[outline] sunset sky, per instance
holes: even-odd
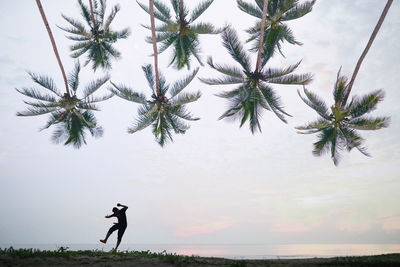
[[[383,88],[387,95],[372,116],[391,116],[390,128],[377,131],[361,133],[372,158],[365,157],[355,150],[344,154],[339,166],[335,167],[329,156],[315,157],[311,153],[315,135],[299,135],[294,128],[317,118],[317,114],[305,105],[297,95],[302,86],[274,86],[291,117],[286,125],[270,112],[263,112],[262,133],[252,135],[247,124],[240,129],[238,122],[217,121],[218,117],[226,110],[227,102],[214,94],[233,87],[208,86],[195,79],[186,91],[201,90],[203,97],[188,108],[202,120],[193,123],[185,135],[175,136],[174,141],[161,148],[155,141],[149,128],[133,135],[126,133],[137,113],[137,105],[115,97],[100,105],[102,110],[95,115],[105,130],[104,137],[97,139],[87,137],[88,144],[79,150],[51,143],[52,128],[39,132],[48,117],[17,117],[15,112],[25,110],[24,99],[14,88],[31,87],[33,83],[26,71],[49,75],[55,79],[59,89],[63,89],[63,80],[35,0],[1,0],[0,7],[2,11],[0,44],[0,244],[98,243],[112,224],[112,220],[104,218],[118,202],[128,205],[128,226],[123,243],[364,243],[400,243],[400,90],[398,80],[400,76],[400,2],[395,0],[383,25],[361,68],[351,95],[361,95]],[[386,1],[372,0],[318,0],[311,13],[289,24],[302,46],[284,45],[285,58],[277,54],[270,63],[270,67],[284,67],[303,59],[297,73],[309,72],[314,74],[314,81],[307,87],[322,97],[330,106],[333,102],[332,91],[338,70],[342,65],[342,73],[350,76],[377,22]],[[122,54],[122,60],[112,62],[111,81],[125,84],[149,96],[149,89],[140,66],[153,62],[151,46],[144,39],[151,33],[139,24],[150,24],[150,17],[133,1],[108,0],[107,15],[115,2],[122,6],[112,26],[116,30],[129,26],[132,32],[130,38],[117,42],[116,47]],[[69,47],[72,43],[56,25],[65,26],[61,13],[81,19],[76,1],[59,1],[41,0],[54,35],[65,69],[69,74],[75,62],[69,55]],[[248,35],[243,31],[255,23],[256,19],[240,11],[234,0],[216,0],[198,20],[221,26],[229,24],[238,31],[243,43]],[[203,60],[212,55],[214,62],[236,64],[222,45],[220,35],[200,36]],[[178,71],[167,67],[171,54],[171,48],[159,56],[161,71],[170,83],[187,74],[187,70]],[[94,73],[88,65],[81,72],[81,85],[85,86],[92,79],[103,75],[102,69]],[[197,77],[211,78],[220,76],[209,67],[202,67]],[[187,5],[193,7],[199,1],[187,0]]]

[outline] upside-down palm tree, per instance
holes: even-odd
[[[177,134],[184,134],[189,127],[183,120],[194,121],[200,118],[193,117],[191,113],[187,111],[185,104],[193,102],[199,99],[201,95],[199,91],[195,93],[184,93],[182,92],[191,82],[198,72],[197,67],[190,75],[183,79],[176,82],[171,86],[167,85],[163,76],[159,74],[158,67],[158,55],[156,41],[154,11],[154,7],[153,0],[149,0],[149,10],[151,21],[151,26],[152,32],[155,69],[155,75],[150,64],[142,67],[149,85],[152,91],[151,99],[147,100],[145,95],[140,93],[135,92],[131,89],[123,85],[112,84],[114,88],[109,88],[113,93],[118,96],[129,101],[141,104],[138,110],[138,117],[133,126],[128,129],[129,134],[142,130],[151,125],[153,133],[157,142],[163,147],[169,141],[173,141],[172,130]]]
[[[67,27],[57,26],[61,29],[70,34],[67,38],[77,42],[69,48],[74,52],[70,55],[74,58],[77,58],[87,53],[87,59],[84,65],[91,63],[94,71],[99,67],[106,69],[111,69],[111,60],[120,58],[120,53],[112,45],[119,39],[126,39],[130,34],[129,28],[122,29],[121,31],[115,31],[110,28],[110,26],[120,9],[120,5],[113,6],[111,12],[107,18],[105,18],[106,6],[106,0],[93,0],[93,6],[92,4],[92,0],[90,0],[90,9],[80,0],[77,1],[81,9],[81,14],[89,28],[86,28],[84,24],[72,18],[62,14],[62,16],[72,27]]]
[[[183,121],[192,121],[199,120],[199,118],[193,117],[191,113],[187,111],[185,104],[195,101],[201,97],[201,92],[189,93],[183,93],[182,90],[190,83],[199,70],[197,69],[190,75],[184,79],[177,82],[170,87],[166,82],[162,75],[159,76],[160,83],[158,93],[155,87],[155,77],[152,70],[151,64],[142,67],[149,85],[152,91],[152,95],[148,100],[144,94],[136,92],[126,86],[113,84],[114,88],[110,89],[114,94],[126,100],[141,104],[138,110],[138,117],[132,127],[128,127],[128,133],[133,133],[142,130],[151,125],[153,133],[157,142],[163,147],[169,141],[173,141],[172,135],[173,131],[177,134],[183,134],[191,127]]]
[[[309,83],[312,79],[312,75],[308,74],[304,74],[300,75],[292,74],[300,64],[299,62],[286,68],[265,68],[269,58],[264,54],[263,58],[258,61],[255,72],[251,70],[251,63],[249,55],[244,50],[234,30],[228,29],[222,35],[223,43],[226,48],[235,61],[239,63],[241,67],[216,64],[209,58],[208,63],[210,67],[225,75],[221,78],[213,79],[199,79],[203,82],[210,85],[223,85],[236,84],[235,89],[217,94],[217,96],[228,99],[230,103],[228,110],[218,119],[231,118],[235,120],[240,120],[240,126],[241,128],[248,119],[251,132],[254,133],[258,130],[261,131],[260,120],[263,108],[264,109],[274,112],[276,116],[284,122],[286,122],[285,116],[291,116],[284,111],[279,97],[274,90],[272,84],[295,85],[304,85]]]
[[[378,90],[361,97],[356,96],[347,104],[346,90],[348,85],[346,76],[341,76],[339,70],[333,93],[335,104],[329,108],[317,95],[304,88],[305,98],[299,93],[300,96],[305,103],[317,112],[320,117],[319,119],[304,126],[296,127],[302,134],[311,134],[318,133],[318,141],[314,143],[313,155],[319,156],[330,152],[334,164],[337,165],[340,158],[340,152],[344,150],[350,151],[356,147],[363,155],[370,156],[362,145],[364,140],[356,130],[376,130],[389,126],[389,117],[381,117],[373,118],[366,115],[376,109],[378,103],[382,101],[384,97],[384,91]]]
[[[77,62],[73,71],[68,78],[68,84],[70,88],[70,93],[61,93],[52,78],[46,76],[29,73],[33,81],[50,93],[43,92],[35,87],[15,89],[20,93],[31,98],[35,99],[35,102],[27,101],[23,102],[28,105],[27,111],[17,112],[17,116],[36,116],[46,114],[51,114],[45,126],[40,129],[46,129],[55,124],[56,128],[52,136],[52,140],[56,143],[64,142],[64,145],[71,145],[77,148],[81,148],[82,144],[86,144],[86,129],[94,137],[101,137],[103,133],[102,127],[98,126],[96,119],[92,111],[99,110],[95,103],[106,100],[112,97],[112,94],[108,94],[101,97],[94,97],[92,94],[98,90],[102,85],[108,81],[109,77],[101,78],[88,84],[84,90],[82,97],[78,98],[77,93],[79,82],[80,63]]]
[[[64,141],[66,146],[72,144],[75,148],[79,148],[85,142],[85,130],[88,130],[93,136],[97,137],[102,135],[102,128],[98,126],[92,111],[98,109],[93,103],[106,100],[114,95],[107,95],[100,98],[90,96],[105,83],[109,78],[105,77],[89,84],[85,89],[83,97],[79,99],[76,94],[79,83],[79,76],[80,66],[79,62],[75,65],[75,69],[67,79],[58,51],[56,44],[40,0],[36,0],[41,16],[47,31],[64,80],[65,88],[66,92],[63,94],[58,90],[53,79],[45,76],[29,73],[34,82],[53,93],[51,94],[46,94],[35,88],[29,88],[15,89],[20,93],[36,100],[36,102],[24,101],[29,106],[27,111],[17,113],[18,116],[35,116],[50,113],[50,117],[47,123],[42,129],[48,128],[52,125],[57,125],[57,128],[53,135],[53,140],[57,143]],[[72,93],[69,87],[71,87]]]
[[[281,48],[285,41],[294,45],[302,45],[302,43],[296,40],[291,29],[284,23],[302,17],[312,11],[313,5],[317,1],[313,0],[300,3],[300,0],[270,0],[268,4],[268,15],[264,27],[264,33],[265,35],[263,43],[265,49],[269,57],[272,57],[277,50],[283,55]],[[262,19],[264,2],[263,0],[254,0],[255,4],[252,4],[242,0],[237,0],[237,4],[240,9],[246,13],[260,19],[255,25],[247,30],[251,37],[246,41],[248,42],[255,41],[251,51],[258,51],[258,47],[260,38],[261,20]]]
[[[330,151],[331,157],[335,165],[338,165],[340,157],[340,151],[345,150],[350,151],[356,147],[363,155],[370,156],[362,145],[364,140],[356,130],[376,130],[388,127],[390,118],[388,117],[381,117],[373,118],[366,115],[376,109],[378,103],[382,101],[385,93],[381,90],[377,90],[362,97],[355,96],[348,104],[349,96],[356,77],[363,61],[377,34],[391,5],[393,0],[388,0],[386,5],[374,30],[361,56],[358,61],[350,82],[347,82],[347,77],[340,75],[340,69],[338,74],[333,93],[335,103],[329,110],[327,105],[316,95],[304,88],[305,98],[299,93],[300,96],[305,103],[317,112],[320,117],[317,121],[312,122],[300,127],[296,127],[301,133],[308,134],[318,133],[318,141],[314,143],[313,155],[320,156]]]
[[[168,49],[172,44],[173,48],[172,58],[169,64],[179,69],[183,68],[185,65],[189,70],[190,68],[191,55],[195,57],[202,66],[203,64],[200,57],[200,47],[199,34],[217,34],[221,32],[221,29],[216,29],[211,23],[196,22],[200,15],[212,4],[214,0],[207,0],[198,4],[194,10],[189,15],[189,11],[185,6],[183,0],[171,0],[175,16],[171,15],[171,11],[170,8],[158,0],[154,0],[155,9],[154,14],[155,18],[162,22],[162,26],[156,27],[157,34],[156,37],[156,41],[161,43],[159,53],[161,53]],[[139,2],[137,3],[148,13],[150,14],[149,7]],[[152,44],[152,38],[148,37],[147,41]],[[148,26],[143,25],[144,27],[149,28]]]

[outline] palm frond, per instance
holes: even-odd
[[[61,15],[64,19],[65,20],[71,25],[78,30],[82,32],[85,28],[83,24],[76,20],[65,15],[66,14],[61,14]]]
[[[145,76],[147,80],[149,86],[152,90],[154,92],[156,90],[155,85],[155,77],[153,73],[153,69],[151,64],[146,64],[148,65],[142,66],[142,69],[145,74]]]
[[[26,101],[24,100],[23,102],[28,105],[33,106],[31,107],[44,108],[58,108],[60,107],[60,103],[56,102],[57,103],[45,103],[40,101],[36,102]]]
[[[192,93],[181,93],[173,98],[170,103],[171,106],[177,106],[187,104],[198,100],[201,96],[201,92],[199,90],[198,92]]]
[[[154,11],[154,17],[159,20],[163,22],[168,23],[169,19],[169,18],[166,17],[160,12],[156,9]],[[144,4],[140,3],[138,0],[136,1],[141,8],[146,12],[149,14],[150,14],[150,10],[148,6]]]
[[[215,95],[222,98],[227,98],[227,99],[236,97],[237,96],[240,94],[240,88],[238,88],[228,91],[224,91],[220,93],[216,94]]]
[[[137,103],[143,104],[147,104],[147,102],[146,98],[144,94],[135,92],[128,87],[124,85],[117,85],[111,82],[114,88],[111,88],[110,86],[109,90],[114,94],[126,100]]]
[[[120,6],[118,4],[113,7],[111,12],[106,21],[104,24],[104,30],[107,31],[108,31],[110,26],[116,15],[120,10]]]
[[[56,103],[57,101],[57,99],[51,95],[47,94],[42,94],[38,89],[34,88],[20,88],[22,89],[15,88],[16,91],[24,95],[34,99],[49,102]]]
[[[241,0],[237,0],[237,4],[239,8],[239,9],[248,14],[257,18],[261,19],[262,17],[262,12],[257,6],[253,5]]]
[[[282,15],[281,21],[287,21],[300,18],[301,17],[307,14],[312,11],[313,5],[315,4],[316,0],[312,0],[312,1],[305,2],[301,4],[296,3],[295,5]]]
[[[98,80],[93,81],[87,86],[86,87],[83,92],[83,98],[86,98],[92,94],[96,91],[107,82],[110,78],[109,76],[105,76],[105,77],[97,79]]]
[[[165,113],[165,118],[168,123],[172,129],[173,129],[176,134],[185,134],[186,132],[186,131],[191,127],[180,119],[180,118],[169,112],[167,113]]]
[[[311,134],[319,132],[326,129],[330,127],[330,122],[323,119],[319,119],[316,121],[312,122],[305,124],[307,125],[295,127],[295,128],[300,131],[297,133],[304,134]]]
[[[239,78],[228,76],[220,78],[199,78],[200,81],[206,84],[211,85],[220,85],[237,84],[241,84],[245,81],[244,80],[243,78]]]
[[[170,19],[171,19],[170,9],[164,4],[163,3],[163,2],[156,0],[154,0],[154,5],[157,9],[165,18]]]
[[[309,73],[305,73],[307,74],[299,74],[301,75],[294,74],[286,75],[282,77],[278,77],[272,78],[267,81],[270,83],[280,84],[295,85],[306,85],[310,83],[312,81],[313,75]]]
[[[131,33],[131,32],[130,28],[125,28],[120,31],[115,31],[114,33],[116,34],[116,38],[119,39],[124,39],[128,38]]]
[[[301,60],[295,64],[291,65],[288,67],[284,69],[270,68],[268,68],[262,72],[263,76],[268,80],[269,79],[281,77],[286,75],[290,74],[297,69],[301,62]]]
[[[170,88],[170,92],[171,98],[173,98],[179,94],[183,89],[187,87],[197,74],[199,70],[199,68],[196,68],[192,73],[183,79],[180,80],[174,83]]]
[[[78,0],[78,4],[80,5],[81,9],[81,14],[84,18],[90,27],[93,29],[94,27],[91,17],[90,12],[87,6],[83,4],[82,0]]]
[[[180,105],[180,106],[171,107],[170,110],[171,113],[180,118],[186,120],[192,121],[196,121],[200,119],[201,118],[193,117],[193,115],[188,111],[187,111],[184,105]]]
[[[197,5],[193,10],[190,16],[191,20],[191,22],[193,22],[206,11],[213,2],[215,0],[207,0]]]
[[[85,102],[90,104],[105,101],[113,97],[115,95],[112,93],[108,94],[107,94],[103,96],[99,97],[90,96],[85,99]]]
[[[351,102],[349,109],[350,113],[353,118],[359,117],[371,112],[376,109],[378,103],[382,101],[383,101],[385,94],[383,90],[378,90],[359,98],[361,97],[354,97],[352,101]]]
[[[35,74],[31,72],[28,72],[34,82],[45,88],[49,90],[53,93],[60,97],[62,96],[62,95],[59,90],[58,90],[54,81],[51,77],[40,75]]]
[[[198,23],[194,25],[191,25],[190,28],[191,32],[198,34],[218,34],[224,31],[224,29],[216,29],[212,24],[208,23],[205,23],[201,22],[203,23]]]
[[[341,69],[342,68],[340,68],[337,75],[337,79],[335,83],[334,88],[333,94],[335,102],[336,105],[340,103],[343,107],[346,103],[342,103],[345,101],[346,97],[347,81],[347,77],[343,76],[340,75]]]
[[[272,112],[274,112],[277,117],[282,121],[285,123],[287,123],[285,116],[291,116],[290,114],[286,113],[283,109],[283,107],[279,96],[277,96],[273,89],[267,85],[263,85],[259,88],[264,98]]]
[[[332,139],[334,136],[334,129],[332,128],[328,128],[323,130],[318,134],[318,138],[319,140],[313,144],[314,146],[314,148],[312,152],[314,156],[321,156],[326,153],[330,150],[330,143]]]
[[[347,151],[351,151],[353,148],[357,148],[362,154],[368,157],[372,156],[368,153],[366,148],[361,146],[364,141],[364,139],[360,136],[359,136],[355,130],[346,128],[347,127],[339,127],[341,136],[344,140],[345,142],[344,147]]]
[[[234,66],[229,66],[225,65],[215,64],[214,63],[211,57],[209,57],[207,62],[210,67],[226,75],[231,76],[240,79],[244,78],[243,77],[243,71],[238,68]]]
[[[313,109],[314,110],[323,118],[327,120],[330,120],[330,116],[328,107],[327,106],[324,101],[315,94],[305,88],[304,87],[304,92],[307,98],[307,99],[303,97],[299,90],[298,93],[299,97],[303,100],[303,102]]]
[[[79,80],[80,64],[78,60],[75,64],[73,71],[72,71],[68,77],[68,83],[71,89],[75,92],[77,91],[79,84]]]
[[[223,44],[233,58],[248,72],[250,72],[250,59],[239,40],[235,31],[235,30],[229,28],[222,33]]]
[[[143,104],[145,105],[140,106],[138,110],[139,115],[135,122],[132,126],[128,128],[128,133],[134,133],[138,131],[140,131],[149,126],[156,120],[157,116],[155,113],[149,114],[150,109],[151,111],[152,105],[147,104]],[[149,115],[144,115],[144,114],[148,114]]]
[[[162,44],[159,48],[159,52],[160,54],[162,53],[172,45],[178,38],[178,36],[176,35],[170,35],[168,38],[163,41],[162,40]]]
[[[162,147],[169,141],[173,141],[171,133],[171,127],[162,114],[161,116],[157,117],[156,121],[152,123],[152,131],[155,137],[157,143]]]
[[[353,128],[359,130],[376,130],[388,127],[390,122],[390,117],[379,117],[375,118],[360,118],[352,119],[348,124]]]
[[[19,112],[18,111],[16,115],[19,116],[36,116],[45,114],[57,111],[57,108],[53,107],[27,107],[27,110],[25,111]]]
[[[80,109],[95,111],[100,111],[100,109],[96,106],[91,103],[87,102],[79,102],[78,104],[77,102],[77,107]]]

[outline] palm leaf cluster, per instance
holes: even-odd
[[[291,29],[285,24],[285,22],[297,19],[311,12],[316,1],[313,0],[300,3],[300,0],[268,0],[267,17],[264,30],[265,38],[264,36],[263,45],[268,57],[272,57],[277,50],[283,55],[281,48],[283,43],[287,42],[294,45],[302,45],[302,43],[296,40]],[[264,0],[255,0],[255,5],[242,0],[237,0],[237,4],[240,10],[261,20],[256,23],[256,25],[245,31],[251,36],[247,41],[248,42],[254,41],[253,44],[252,51],[257,51],[259,46],[260,41],[261,21],[263,12]]]
[[[191,56],[194,56],[201,65],[203,65],[199,54],[201,53],[200,47],[199,34],[219,34],[222,30],[215,28],[212,24],[203,22],[195,23],[195,22],[206,9],[212,4],[214,0],[207,0],[198,4],[190,14],[186,7],[181,10],[180,4],[179,0],[170,0],[175,14],[174,18],[170,9],[170,8],[158,0],[154,0],[154,4],[155,8],[154,13],[155,18],[162,22],[161,26],[156,27],[156,42],[161,44],[159,51],[160,54],[166,50],[171,46],[173,46],[173,52],[170,64],[176,68],[181,69],[185,66],[190,69]],[[146,12],[150,14],[149,7],[138,2],[138,3]],[[152,38],[148,36],[147,41],[152,44]],[[150,29],[150,27],[143,25],[145,27]]]
[[[274,112],[276,116],[284,122],[286,122],[285,116],[291,116],[285,112],[279,97],[274,90],[272,84],[295,85],[304,85],[309,83],[312,79],[312,75],[308,74],[297,75],[292,73],[296,70],[300,63],[284,68],[264,68],[270,57],[264,57],[261,63],[261,68],[257,72],[251,70],[251,63],[249,54],[244,49],[237,36],[236,32],[232,29],[228,29],[222,33],[223,44],[235,61],[239,63],[240,67],[216,64],[209,58],[208,63],[210,67],[225,75],[221,78],[211,79],[199,79],[203,82],[210,85],[226,85],[235,84],[237,88],[216,95],[229,100],[230,104],[228,110],[218,119],[229,118],[236,120],[240,120],[240,126],[241,128],[248,119],[251,132],[261,131],[260,120],[263,109]]]
[[[172,135],[173,131],[177,134],[183,134],[191,127],[184,121],[194,121],[200,119],[193,116],[187,109],[185,105],[199,99],[201,95],[200,91],[193,93],[184,93],[182,92],[189,84],[197,74],[198,68],[193,71],[190,75],[183,79],[176,82],[170,86],[166,82],[164,77],[160,74],[160,83],[157,91],[155,84],[155,77],[152,70],[152,65],[148,64],[142,68],[152,92],[151,98],[147,100],[145,95],[134,91],[126,86],[113,84],[113,88],[109,88],[114,94],[126,100],[141,104],[138,110],[138,117],[132,127],[128,128],[128,133],[134,133],[150,126],[157,142],[163,147],[169,141],[173,141]]]
[[[98,124],[93,112],[99,110],[95,103],[107,100],[114,95],[109,94],[99,97],[92,96],[96,91],[109,80],[108,76],[93,81],[84,88],[82,97],[78,98],[77,94],[79,83],[80,62],[77,62],[73,71],[69,76],[68,81],[72,94],[64,93],[64,94],[59,91],[53,79],[49,77],[30,73],[29,74],[34,82],[43,88],[46,92],[35,87],[15,89],[20,93],[35,100],[34,102],[30,101],[24,101],[28,106],[27,110],[17,113],[18,116],[36,116],[46,114],[50,114],[49,118],[46,125],[40,129],[42,130],[54,125],[57,127],[52,136],[52,140],[56,143],[64,142],[64,145],[71,145],[76,148],[80,148],[82,144],[86,144],[86,130],[94,137],[100,137],[103,133],[103,129]]]
[[[314,143],[313,155],[319,156],[330,152],[334,164],[337,165],[340,158],[340,152],[344,150],[350,151],[355,147],[364,155],[369,156],[365,147],[362,146],[364,140],[359,134],[357,130],[377,130],[388,126],[390,117],[378,117],[374,118],[366,115],[376,109],[378,103],[384,99],[384,93],[381,89],[360,97],[355,96],[348,104],[347,98],[349,93],[347,79],[345,76],[341,76],[339,70],[333,93],[335,104],[329,108],[317,95],[304,88],[305,97],[298,93],[305,103],[318,113],[320,118],[303,126],[297,128],[301,133],[308,134],[318,133],[318,141]]]
[[[111,12],[107,18],[105,18],[106,4],[106,0],[93,0],[94,18],[95,24],[93,22],[89,8],[80,0],[77,1],[81,9],[81,14],[88,26],[88,28],[81,22],[62,14],[62,17],[73,27],[58,27],[70,34],[67,38],[76,42],[76,44],[71,46],[70,48],[73,53],[70,55],[74,58],[77,58],[87,53],[87,59],[85,63],[85,66],[91,62],[93,70],[95,70],[99,67],[106,69],[111,69],[111,60],[120,58],[120,52],[115,49],[112,45],[119,39],[126,39],[130,34],[129,28],[122,29],[121,31],[113,31],[110,27],[116,15],[120,11],[120,6],[118,5],[113,6]]]

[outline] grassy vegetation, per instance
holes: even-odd
[[[14,258],[23,259],[33,258],[38,257],[43,258],[56,257],[65,258],[69,259],[70,258],[86,256],[87,257],[100,258],[106,260],[115,260],[119,261],[124,260],[128,260],[134,258],[157,258],[161,259],[165,262],[173,264],[180,263],[190,262],[194,262],[196,258],[201,258],[196,256],[186,256],[178,255],[175,253],[168,253],[164,251],[160,253],[156,253],[148,251],[125,251],[115,252],[112,250],[108,252],[101,250],[88,250],[70,251],[68,247],[60,247],[56,250],[53,251],[49,250],[43,250],[28,248],[30,249],[15,249],[12,247],[4,249],[0,249],[0,258],[6,256]]]
[[[207,258],[195,256],[184,256],[165,252],[155,253],[148,251],[123,251],[115,253],[111,251],[108,252],[100,250],[70,251],[68,247],[60,247],[55,251],[32,249],[15,249],[11,247],[4,249],[0,249],[0,266],[28,266],[33,266],[40,265],[51,266],[56,264],[60,266],[70,265],[72,260],[77,265],[95,265],[103,266],[108,264],[110,266],[118,263],[118,266],[146,266],[146,264],[162,266],[216,266],[239,267],[264,266],[294,266],[301,267],[341,266],[394,267],[400,266],[400,254],[391,254],[376,256],[348,257],[322,258],[303,259],[249,260],[233,260],[217,258]]]

